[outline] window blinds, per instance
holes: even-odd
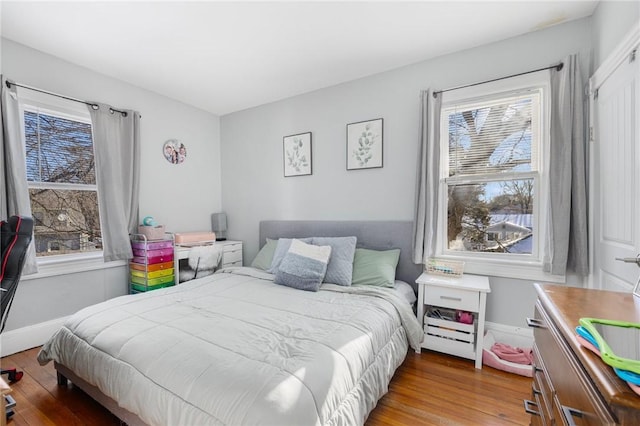
[[[455,105],[444,110],[448,120],[449,149],[448,154],[448,176],[471,176],[510,172],[528,172],[537,170],[538,133],[540,97],[538,93],[528,93],[524,95],[502,98],[492,103],[486,101],[479,105]]]

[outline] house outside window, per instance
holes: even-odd
[[[21,114],[23,119],[27,178],[34,224],[34,243],[38,257],[61,255],[71,257],[86,253],[102,251],[102,244],[91,124],[90,117],[85,105],[81,104],[62,107],[54,101],[27,98],[21,100]]]
[[[547,98],[548,90],[548,74],[540,74],[481,85],[444,94],[440,122],[440,191],[438,219],[438,256],[465,261],[465,272],[533,279],[541,276],[541,254],[545,238],[545,221],[542,216],[547,206],[548,188],[548,148],[549,134]]]

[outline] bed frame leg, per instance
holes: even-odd
[[[56,372],[57,376],[57,384],[60,386],[67,386],[68,384],[68,379],[62,374],[58,371]]]

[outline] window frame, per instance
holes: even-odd
[[[88,108],[85,104],[30,90],[18,88],[18,96],[20,125],[20,134],[24,150],[26,145],[25,122],[25,111],[38,112],[85,123],[92,125],[91,118]],[[22,278],[27,280],[107,268],[126,265],[127,261],[105,262],[102,249],[90,252],[65,254],[48,256],[35,256],[38,267],[38,273],[28,275]],[[78,190],[85,189],[98,191],[96,180],[96,185],[58,183],[54,182],[45,184],[47,188]],[[30,182],[27,187],[34,188],[43,185],[38,182]]]
[[[473,86],[443,93],[440,120],[440,148],[439,187],[436,239],[436,257],[440,258],[465,262],[465,272],[491,276],[557,282],[564,282],[566,277],[547,274],[543,270],[543,251],[547,238],[547,225],[544,215],[548,210],[549,184],[550,100],[550,76],[548,71],[537,72]],[[539,139],[536,156],[532,153],[531,172],[508,172],[484,174],[469,176],[449,176],[449,154],[448,117],[447,110],[451,110],[455,105],[464,105],[465,109],[469,106],[479,108],[505,98],[540,91]],[[450,250],[447,232],[448,224],[448,188],[450,184],[477,183],[485,183],[489,181],[504,181],[513,178],[526,178],[527,176],[534,177],[533,234],[534,241],[531,254],[471,252]]]

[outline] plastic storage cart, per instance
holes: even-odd
[[[172,236],[166,236],[162,239],[156,240],[148,240],[146,236],[142,234],[134,234],[130,237],[134,256],[130,263],[130,293],[136,293],[149,291],[171,286],[175,285],[174,276],[174,244]]]

